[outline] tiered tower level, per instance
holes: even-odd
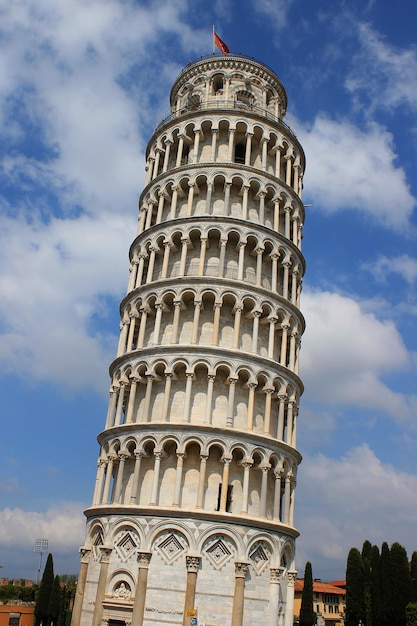
[[[170,112],[156,128],[146,150],[146,184],[140,197],[138,231],[130,250],[130,276],[127,293],[121,303],[120,339],[116,358],[111,365],[110,399],[105,429],[99,435],[100,452],[93,504],[87,511],[87,533],[82,555],[73,626],[190,624],[194,609],[198,611],[197,621],[208,626],[292,625],[295,558],[294,498],[297,467],[301,459],[296,447],[296,421],[302,386],[298,373],[299,346],[305,323],[299,305],[304,263],[300,244],[305,212],[301,197],[305,157],[298,140],[283,120],[288,100],[280,79],[263,64],[241,55],[210,56],[189,64],[176,79],[170,94]]]

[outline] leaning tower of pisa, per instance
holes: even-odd
[[[294,498],[297,467],[301,459],[296,447],[296,422],[302,386],[298,373],[299,345],[305,324],[299,306],[304,261],[300,248],[304,211],[301,194],[305,157],[297,138],[283,120],[288,99],[281,81],[266,65],[241,55],[210,55],[187,65],[174,82],[170,95],[170,112],[157,127],[147,146],[145,186],[139,201],[138,231],[130,249],[130,274],[127,292],[121,303],[120,339],[116,358],[110,366],[111,381],[107,420],[98,438],[100,450],[93,503],[86,512],[87,526],[73,616],[73,626],[160,625],[292,626],[295,555]]]

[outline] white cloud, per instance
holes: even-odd
[[[383,464],[366,444],[349,451],[345,457],[335,460],[321,454],[314,457],[306,457],[300,467],[297,488],[296,525],[302,533],[298,545],[298,566],[301,570],[305,560],[312,560],[317,575],[324,575],[328,578],[344,578],[344,571],[339,571],[341,559],[345,562],[349,549],[353,546],[360,548],[366,539],[380,546],[383,541],[390,543],[398,540],[411,553],[415,548],[415,521],[417,514],[417,503],[415,497],[417,486],[417,476],[399,470],[388,464]]]
[[[14,509],[6,508],[0,511],[0,546],[6,546],[12,544],[24,549],[32,547],[36,538],[48,538],[50,549],[59,552],[77,549],[82,543],[85,530],[85,521],[81,513],[83,507],[83,503],[66,503],[56,506],[44,512],[26,511],[18,508]]]
[[[373,313],[362,310],[360,303],[349,297],[333,292],[304,292],[302,306],[307,322],[307,329],[303,339],[301,366],[301,374],[309,398],[336,406],[357,406],[382,411],[400,421],[408,421],[414,424],[417,405],[417,396],[405,395],[394,391],[384,382],[383,377],[390,373],[411,367],[411,360],[402,339],[393,322],[386,320],[379,320]]]
[[[128,267],[126,251],[132,238],[130,225],[119,216],[106,213],[98,220],[85,215],[75,220],[53,218],[47,225],[40,222],[29,224],[24,220],[1,219],[0,280],[2,295],[0,303],[0,317],[3,332],[0,338],[0,350],[3,372],[12,372],[24,378],[46,379],[71,387],[101,386],[105,379],[105,365],[114,353],[114,339],[110,350],[109,339],[106,335],[92,336],[88,328],[91,316],[95,313],[105,318],[109,314],[103,296],[120,297],[127,283]],[[111,303],[116,313],[116,302]],[[116,323],[113,330],[116,336],[117,330]]]
[[[0,50],[8,64],[0,64],[0,117],[2,133],[10,148],[0,161],[0,177],[4,196],[0,200],[3,215],[1,219],[0,274],[2,297],[0,304],[0,351],[3,371],[36,380],[46,379],[71,387],[97,386],[97,381],[106,381],[105,370],[113,355],[118,322],[115,315],[114,336],[93,334],[89,327],[93,315],[108,316],[106,298],[120,298],[128,278],[127,249],[135,235],[138,196],[143,178],[145,144],[159,113],[167,109],[169,88],[173,75],[178,69],[172,54],[161,62],[168,39],[163,33],[178,38],[178,52],[203,52],[206,45],[202,30],[193,27],[182,19],[189,5],[187,1],[156,3],[149,8],[113,0],[84,2],[75,0],[57,4],[51,0],[23,0],[11,4],[1,25]],[[152,67],[159,67],[158,81],[152,80]],[[117,312],[117,301],[111,301],[112,311]],[[210,48],[211,31],[207,28],[207,41]]]
[[[406,254],[405,254],[393,257],[380,256],[375,262],[365,263],[362,267],[372,273],[373,276],[380,282],[385,282],[388,275],[393,274],[397,274],[410,284],[414,284],[417,278],[417,259]]]
[[[359,48],[352,60],[352,69],[346,81],[346,85],[349,91],[354,95],[359,92],[366,100],[370,100],[371,112],[375,108],[381,108],[392,109],[404,104],[410,107],[414,113],[417,102],[417,52],[415,48],[406,49],[397,48],[389,44],[367,23],[358,24]]]
[[[371,124],[363,131],[348,121],[335,121],[321,114],[316,119],[311,128],[307,129],[297,122],[297,133],[307,155],[307,165],[305,179],[305,186],[308,191],[308,200],[313,202],[315,210],[334,212],[345,209],[355,209],[389,228],[403,230],[409,225],[409,220],[416,202],[409,189],[404,170],[396,165],[397,156],[394,151],[392,137],[384,128],[375,123]]]
[[[288,13],[293,3],[293,0],[258,0],[253,3],[253,7],[256,12],[268,17],[268,21],[272,22],[273,20],[275,30],[281,30],[286,26]]]

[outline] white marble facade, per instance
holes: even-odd
[[[145,187],[139,201],[138,231],[130,249],[130,271],[127,293],[121,304],[120,340],[111,373],[109,406],[104,430],[99,435],[100,452],[92,506],[86,511],[87,526],[72,626],[190,624],[195,610],[199,624],[245,626],[260,622],[272,626],[292,626],[295,554],[294,501],[297,468],[301,458],[296,448],[296,423],[303,386],[298,374],[299,349],[305,321],[299,309],[304,263],[301,247],[304,207],[301,196],[305,157],[295,135],[283,121],[287,104],[285,90],[277,76],[261,63],[240,55],[208,56],[188,65],[175,81],[170,94],[171,113],[160,123],[148,144]]]

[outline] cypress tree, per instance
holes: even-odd
[[[393,620],[394,618],[392,610],[392,592],[391,569],[391,557],[390,550],[387,543],[385,541],[381,547],[381,561],[380,559],[381,566],[381,626],[392,626]]]
[[[313,583],[311,562],[307,562],[305,568],[303,589],[301,603],[299,622],[299,626],[313,626],[316,622],[316,615],[313,609]]]
[[[380,626],[382,622],[382,612],[381,581],[381,563],[380,554],[378,546],[374,545],[372,548],[371,557],[371,591],[372,613],[372,622],[373,626]]]
[[[49,619],[51,624],[55,626],[57,623],[60,609],[61,601],[61,592],[60,581],[59,576],[55,576],[53,583],[49,600],[48,609],[48,613]]]
[[[410,599],[410,572],[407,555],[405,548],[396,542],[391,545],[391,560],[392,604],[393,620],[392,624],[395,626],[406,626],[406,607]]]
[[[417,603],[417,552],[413,551],[411,559],[410,572],[410,603]]]
[[[371,559],[372,545],[369,540],[365,540],[362,547],[362,559],[367,558],[370,560]]]
[[[364,554],[362,551],[362,557],[364,577],[364,606],[365,622],[366,626],[372,626],[373,622],[372,602],[371,589],[371,564],[370,559],[371,553],[369,550]],[[372,551],[372,545],[371,548]]]
[[[54,580],[54,571],[52,554],[48,554],[48,555],[44,571],[40,585],[39,592],[34,611],[36,626],[48,626],[49,622],[49,615],[48,611],[49,605],[49,601]]]
[[[364,622],[365,615],[364,604],[364,574],[362,556],[357,548],[351,548],[348,555],[346,571],[346,615],[345,626],[358,626],[359,622]]]

